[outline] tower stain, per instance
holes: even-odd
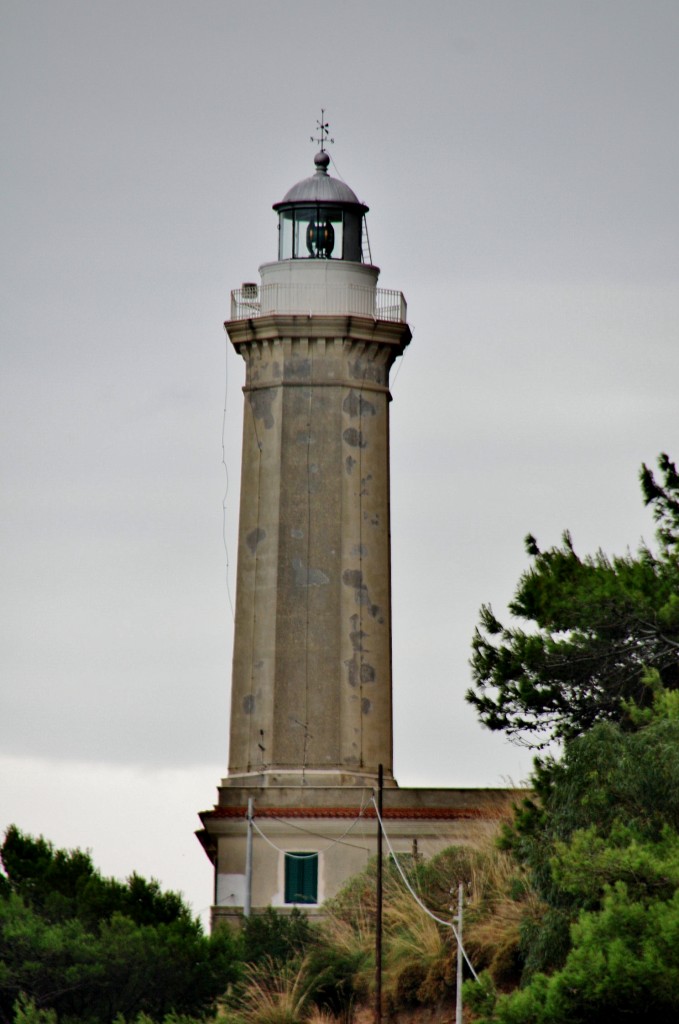
[[[363,574],[361,570],[345,570],[342,575],[342,580],[343,584],[354,589],[356,602],[361,606],[366,608],[370,616],[375,619],[380,623],[384,621],[381,609],[378,605],[371,602],[368,589],[363,580]]]
[[[350,427],[345,430],[342,435],[343,439],[349,446],[364,449],[367,447],[367,442],[364,438],[362,432],[356,428]]]
[[[370,415],[375,416],[377,411],[375,405],[360,394],[358,394],[352,389],[345,399],[342,407],[344,412],[348,413],[350,417],[354,418],[363,415]]]
[[[328,576],[320,570],[312,567],[305,568],[304,564],[300,558],[293,558],[292,564],[295,586],[303,587],[320,586],[329,584],[330,580]]]
[[[376,673],[373,666],[361,660],[359,653],[354,653],[351,659],[347,659],[344,663],[348,671],[348,682],[353,687],[363,684],[373,683],[376,677]]]
[[[266,531],[263,529],[258,527],[250,531],[246,536],[246,543],[252,555],[254,555],[257,548],[260,543],[266,539]]]
[[[274,418],[272,408],[274,400],[276,396],[276,389],[262,388],[249,393],[249,399],[253,414],[256,420],[262,420],[265,429],[271,429],[274,425]]]

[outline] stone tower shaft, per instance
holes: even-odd
[[[309,783],[337,782],[338,773],[357,782],[375,776],[379,763],[391,777],[392,755],[388,369],[410,339],[406,325],[352,316],[270,314],[255,320],[228,323],[229,336],[246,363],[245,403],[229,775],[261,786],[263,774],[273,784],[288,784],[302,772]]]

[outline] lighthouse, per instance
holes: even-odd
[[[329,157],[322,138],[313,174],[294,185],[274,207],[278,220],[278,260],[260,266],[261,284],[247,284],[234,294],[227,334],[245,364],[243,444],[228,784],[258,787],[374,784],[381,763],[387,779],[392,778],[392,713],[389,471],[389,370],[411,339],[402,294],[377,288],[379,269],[367,260],[366,208],[347,185],[328,173]]]
[[[393,775],[389,444],[390,370],[411,340],[403,294],[378,287],[379,268],[372,263],[366,225],[367,207],[347,184],[328,173],[327,126],[322,116],[313,173],[293,185],[273,207],[277,220],[277,258],[259,267],[260,279],[232,291],[230,319],[224,325],[231,343],[245,364],[242,464],[228,774],[221,780],[217,805],[203,814],[200,839],[215,868],[213,921],[238,915],[243,908],[304,906],[313,911],[365,865],[374,845],[375,821],[371,800],[380,772],[386,788],[384,818],[395,822],[392,838],[397,850],[432,852],[472,832],[496,801],[493,791],[399,789]],[[350,828],[362,840],[350,844],[340,838]]]

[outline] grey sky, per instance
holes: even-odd
[[[2,669],[0,826],[12,820],[67,845],[89,845],[105,870],[122,874],[137,868],[189,893],[197,909],[211,898],[201,852],[190,834],[225,768],[232,627],[222,537],[221,433],[229,292],[276,255],[276,227],[271,205],[312,168],[312,132],[322,104],[331,122],[335,167],[371,209],[368,218],[373,257],[382,270],[380,285],[404,290],[415,335],[393,385],[392,438],[395,766],[401,784],[495,785],[525,776],[531,757],[480,729],[464,702],[471,635],[483,600],[501,613],[526,562],[521,540],[530,529],[545,546],[570,527],[577,550],[622,550],[654,532],[639,496],[636,471],[663,449],[675,455],[679,361],[678,59],[679,11],[675,2],[580,2],[278,3],[19,1],[3,3],[2,105],[6,160],[3,172],[2,513]],[[226,536],[234,587],[242,372],[237,357],[227,354],[226,460],[229,472]]]

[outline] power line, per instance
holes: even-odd
[[[344,842],[344,837],[348,835],[356,825],[363,815],[370,800],[366,804],[362,805],[357,816],[340,836],[330,841],[327,846],[317,852],[325,852],[333,846],[338,844],[369,852],[369,848],[353,843]],[[330,839],[329,836],[307,829],[287,819],[269,816],[273,820],[316,838],[325,839]],[[253,817],[253,826],[260,836],[274,849],[291,857],[295,857],[296,855],[276,845],[261,829]],[[310,856],[310,853],[303,856]]]
[[[226,459],[225,442],[227,415],[228,387],[228,368],[229,350],[228,341],[225,341],[225,382],[222,433],[222,462],[225,473],[225,489],[222,502],[222,536],[226,561],[226,581],[227,595],[232,617],[234,620],[234,610],[230,588],[229,573],[230,568],[228,544],[226,535],[227,519],[227,500],[230,484],[228,467]]]
[[[373,794],[372,800],[382,833],[389,849],[390,853],[402,879],[408,890],[420,908],[432,919],[443,926],[451,929],[455,938],[472,973],[474,979],[478,981],[478,975],[473,966],[462,944],[461,936],[459,934],[453,923],[440,918],[428,909],[414,890],[402,868],[385,829],[374,795]]]

